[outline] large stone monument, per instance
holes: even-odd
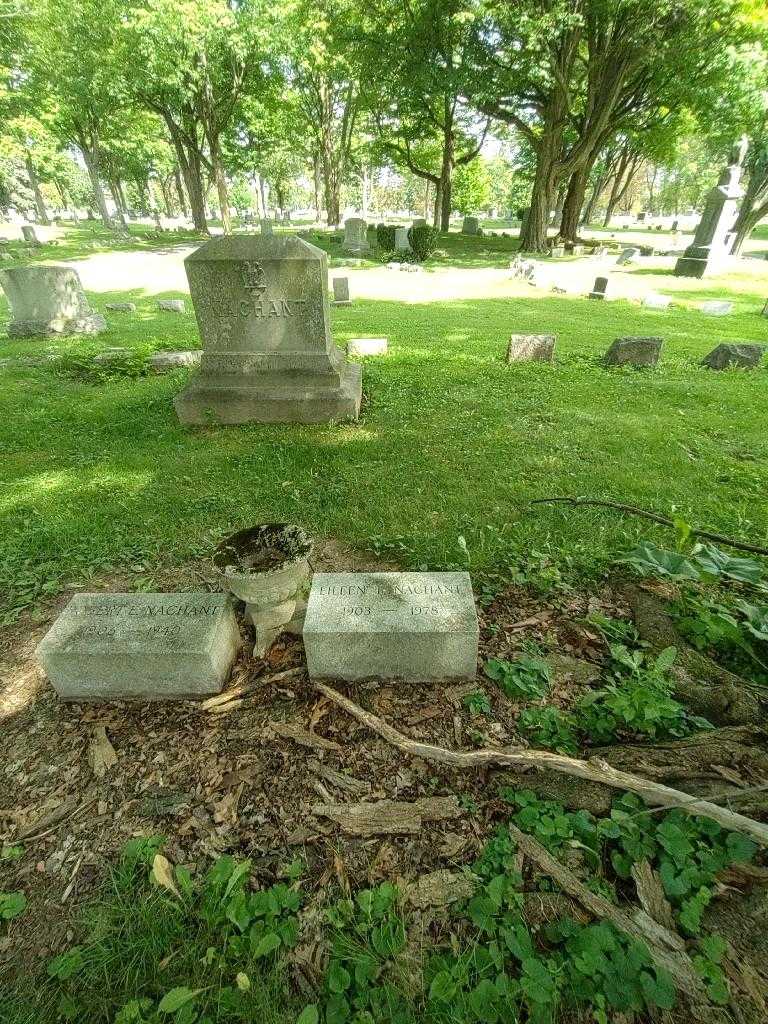
[[[0,282],[10,304],[13,318],[7,329],[10,337],[22,337],[82,333],[97,333],[106,329],[107,325],[103,317],[90,308],[76,271],[64,266],[11,267],[0,272]]]
[[[703,214],[695,233],[693,242],[677,261],[674,272],[677,276],[702,277],[721,272],[728,263],[734,238],[733,228],[738,212],[738,204],[744,193],[740,183],[748,143],[745,137],[733,148],[728,166],[722,170],[718,183],[709,193]]]
[[[358,416],[361,397],[361,371],[359,365],[349,364],[331,339],[327,290],[327,258],[323,251],[297,236],[219,236],[203,245],[184,261],[203,346],[201,371],[174,401],[180,421],[191,424],[259,422],[323,422]]]

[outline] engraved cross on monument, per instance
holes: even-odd
[[[185,260],[190,292],[203,344],[201,370],[174,402],[180,421],[188,424],[262,422],[325,422],[358,416],[361,397],[361,366],[349,363],[331,339],[327,290],[327,258],[323,251],[297,236],[260,235],[218,237],[203,245]]]

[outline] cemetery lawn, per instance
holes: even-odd
[[[585,495],[634,504],[761,545],[768,541],[768,440],[766,430],[768,371],[715,373],[698,367],[699,360],[720,340],[768,342],[768,323],[760,314],[767,288],[751,273],[699,282],[638,270],[649,275],[648,288],[665,292],[685,303],[716,297],[734,300],[734,313],[714,319],[687,305],[658,313],[624,301],[600,303],[531,290],[530,297],[439,302],[364,301],[331,312],[335,341],[342,346],[353,336],[388,336],[391,354],[365,363],[363,409],[359,422],[316,426],[288,425],[186,429],[178,424],[171,401],[188,379],[185,370],[166,376],[143,376],[142,358],[154,350],[198,348],[198,333],[189,301],[184,315],[157,312],[156,299],[182,293],[90,292],[88,297],[99,312],[107,302],[133,300],[136,314],[108,313],[109,330],[98,337],[0,341],[0,360],[52,353],[57,360],[39,365],[1,364],[0,586],[5,624],[47,595],[118,572],[133,574],[132,588],[152,588],[158,570],[202,562],[225,533],[260,521],[297,521],[317,536],[334,538],[410,568],[469,568],[476,577],[590,579],[603,570],[611,557],[650,532],[648,523],[601,509],[528,504],[531,499],[555,495]],[[656,370],[604,369],[597,361],[615,337],[634,334],[664,336],[661,364]],[[503,357],[510,332],[557,333],[557,363],[506,366]],[[114,345],[135,353],[116,372],[94,371],[91,355]],[[81,232],[60,254],[85,256]],[[474,239],[449,238],[471,261]],[[59,249],[43,248],[49,259],[59,260]]]

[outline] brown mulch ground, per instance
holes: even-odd
[[[33,650],[70,596],[59,598],[35,622],[24,620],[0,636],[0,733],[4,745],[0,773],[0,841],[25,847],[23,859],[0,862],[0,890],[24,889],[30,902],[25,913],[0,934],[0,964],[27,969],[71,941],[77,908],[87,901],[128,838],[163,833],[169,860],[200,870],[219,853],[252,858],[256,878],[268,885],[297,854],[307,861],[310,888],[363,886],[386,879],[406,882],[435,869],[457,867],[475,860],[496,821],[506,816],[491,775],[449,772],[434,764],[408,759],[318,695],[309,684],[301,639],[283,634],[263,661],[252,657],[250,626],[240,624],[245,643],[230,683],[250,688],[241,702],[212,713],[194,703],[81,705],[61,703],[35,663]],[[548,601],[521,588],[509,590],[481,609],[481,658],[506,658],[530,649],[535,642],[566,659],[556,672],[548,703],[569,706],[589,684],[567,658],[599,664],[604,652],[601,638],[581,621],[591,612],[627,615],[608,588],[602,594],[560,593]],[[352,697],[411,737],[448,747],[499,746],[522,742],[514,727],[521,707],[479,676],[494,709],[491,717],[473,717],[462,701],[467,685],[364,684],[350,690]],[[416,835],[357,838],[344,834],[335,822],[312,813],[318,804],[384,799],[409,800],[457,795],[463,813],[457,818],[429,823]],[[347,552],[334,544],[321,548],[314,567],[361,570],[393,568]],[[117,760],[102,773],[93,757],[104,729]],[[200,566],[180,578],[169,576],[163,589],[197,586],[208,577]],[[322,742],[316,750],[285,737],[285,725],[309,731]],[[103,590],[130,589],[126,580],[109,579]],[[589,808],[604,814],[612,796],[606,789],[604,806]]]

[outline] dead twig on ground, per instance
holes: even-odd
[[[531,500],[530,504],[557,503],[567,503],[573,506],[593,506],[610,508],[648,519],[658,524],[674,528],[676,523],[669,518],[638,507],[613,501],[571,496],[555,496]],[[753,553],[768,556],[768,549],[763,547],[736,540],[712,531],[692,528],[691,535]]]
[[[455,751],[409,739],[376,715],[363,709],[347,697],[325,684],[316,682],[314,687],[357,720],[398,748],[412,756],[462,769],[478,769],[492,765],[510,767],[541,767],[635,793],[653,805],[679,807],[688,813],[709,817],[727,829],[748,835],[762,846],[768,847],[768,826],[747,817],[671,788],[613,768],[607,761],[600,759],[580,760],[548,751],[519,749],[511,750],[499,750]]]

